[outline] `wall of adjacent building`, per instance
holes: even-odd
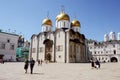
[[[7,61],[16,61],[16,51],[18,39],[19,36],[17,35],[6,33],[1,33],[0,31],[0,45],[5,44],[5,49],[1,49],[0,47],[0,54],[3,54],[4,55],[3,59]],[[12,46],[13,44],[14,48]]]
[[[45,45],[43,43],[44,39],[45,41],[44,34],[42,34],[37,37],[39,38],[38,45],[39,45],[38,50],[39,48],[38,53],[38,59],[40,60],[44,60],[45,59],[44,55],[45,57]],[[41,50],[40,51],[40,49],[41,49]]]
[[[116,40],[116,41],[107,42],[103,42],[102,45],[100,44],[95,45],[94,42],[89,44],[89,49],[93,56],[95,58],[99,60],[101,61],[99,62],[111,62],[111,58],[113,57],[117,58],[118,62],[120,61],[120,42]]]

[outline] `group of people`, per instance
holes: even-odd
[[[25,69],[25,73],[27,73],[28,67],[30,63],[30,69],[31,75],[33,73],[33,69],[35,64],[35,59],[34,61],[32,57],[29,62],[28,58],[27,60],[26,58],[24,68]],[[38,60],[38,67],[40,64],[41,66],[43,61],[38,59],[37,62]]]
[[[91,66],[93,70],[93,68],[100,69],[100,62],[96,59],[97,60],[91,59]]]
[[[25,73],[27,73],[28,67],[30,63],[30,71],[32,75],[33,71],[33,68],[35,64],[35,59],[34,61],[32,57],[29,62],[28,58],[27,60],[26,58],[24,68],[25,69]]]
[[[0,63],[3,64],[4,64],[4,60],[2,59],[0,59]]]
[[[40,64],[41,66],[43,61],[38,59],[38,67]]]

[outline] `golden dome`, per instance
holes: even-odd
[[[80,27],[80,22],[79,21],[75,19],[75,21],[74,19],[71,23],[71,27]]]
[[[48,25],[52,26],[52,21],[48,18],[46,18],[42,21],[42,25]]]
[[[67,20],[70,21],[70,19],[68,15],[63,12],[59,14],[56,18],[57,21],[63,20]]]
[[[19,35],[19,40],[22,40],[22,35]]]

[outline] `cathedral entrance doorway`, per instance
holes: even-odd
[[[51,53],[47,53],[46,56],[46,60],[51,61]]]
[[[118,62],[118,61],[116,57],[112,57],[111,60],[111,62]]]
[[[43,42],[45,45],[45,60],[50,61],[51,61],[52,57],[52,51],[53,41],[49,39],[47,39]]]

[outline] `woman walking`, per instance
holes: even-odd
[[[29,64],[29,60],[27,58],[25,61],[24,70],[25,68],[25,73],[27,73],[27,71]]]

